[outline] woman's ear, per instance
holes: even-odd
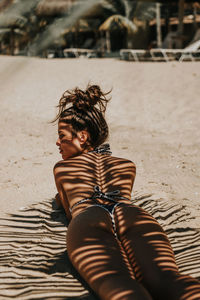
[[[77,134],[77,136],[79,140],[81,146],[83,146],[86,142],[87,141],[89,136],[87,131],[85,130],[81,130],[83,131],[79,131]]]

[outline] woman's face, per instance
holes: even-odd
[[[63,159],[65,160],[72,157],[76,156],[82,153],[83,151],[81,145],[81,141],[78,135],[76,136],[78,137],[73,137],[70,125],[67,124],[61,121],[58,124],[58,139],[56,143],[57,147],[58,146]]]

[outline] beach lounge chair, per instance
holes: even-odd
[[[63,50],[64,56],[65,57],[70,58],[68,57],[73,57],[77,58],[82,57],[88,57],[86,58],[94,57],[95,53],[95,50],[90,49],[74,48],[67,48]]]
[[[130,60],[132,59],[137,62],[142,60],[142,61],[146,60],[159,61],[164,61],[168,62],[172,60],[177,60],[181,62],[185,60],[189,60],[193,61],[200,60],[200,40],[199,40],[182,49],[176,49],[154,48],[150,49],[152,50],[132,49],[121,49],[120,51],[120,55],[121,59],[126,59]]]
[[[182,50],[181,57],[180,55],[179,61],[184,61],[182,60],[188,59],[186,60],[191,59],[193,61],[198,60],[196,59],[200,59],[200,40],[197,41],[191,44]]]
[[[170,59],[170,58],[167,53],[166,50],[167,49],[159,48],[153,48],[150,50],[151,56],[153,61],[164,61],[168,62]]]
[[[200,40],[197,41],[191,44],[183,49],[168,49],[158,48],[152,49],[150,50],[153,60],[156,60],[159,56],[161,57],[167,62],[171,60],[177,60],[181,62],[185,60],[189,60],[194,61],[200,59],[200,50],[198,50],[200,47]]]
[[[120,55],[121,59],[126,60],[133,60],[138,62],[141,61],[147,60],[151,57],[149,57],[150,53],[148,50],[140,49],[121,49],[120,51]]]

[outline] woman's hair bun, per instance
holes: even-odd
[[[95,100],[94,97],[91,97],[91,93],[88,90],[84,91],[78,88],[75,88],[73,92],[74,92],[74,96],[72,100],[72,103],[74,107],[80,110],[92,109],[90,108],[97,104],[97,98],[95,102]]]
[[[58,119],[60,115],[63,111],[64,111],[66,106],[71,103],[74,108],[80,110],[90,110],[94,109],[95,105],[103,114],[105,112],[107,104],[110,99],[110,98],[105,97],[111,92],[104,93],[98,85],[88,85],[85,91],[80,89],[77,87],[74,89],[65,91],[60,100],[58,105],[59,109],[59,113],[57,117]]]
[[[73,105],[75,107],[81,110],[87,110],[94,109],[92,108],[96,105],[100,108],[101,112],[105,112],[107,103],[110,100],[106,98],[106,95],[109,93],[103,93],[98,85],[88,85],[87,89],[84,91],[78,88],[75,88],[74,90]]]
[[[91,85],[93,86],[88,86],[87,90],[86,88],[86,93],[88,96],[88,97],[90,100],[91,105],[93,105],[93,106],[97,104],[98,102],[99,101],[100,101],[103,94],[99,86],[97,85]]]

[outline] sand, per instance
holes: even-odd
[[[199,116],[200,106],[200,66],[198,62],[141,63],[122,61],[115,59],[48,59],[0,56],[0,95],[1,107],[0,114],[1,130],[0,137],[1,149],[0,164],[1,188],[0,193],[1,217],[8,213],[16,213],[26,207],[51,201],[56,192],[52,171],[55,163],[61,158],[55,144],[57,136],[57,126],[49,123],[54,117],[56,112],[55,106],[64,90],[78,86],[84,89],[88,82],[101,85],[105,91],[112,88],[112,99],[108,106],[106,117],[110,127],[110,134],[109,141],[114,155],[128,158],[134,161],[137,167],[137,175],[133,191],[134,198],[147,195],[152,195],[153,199],[162,199],[167,203],[176,205],[185,209],[189,216],[182,225],[199,230],[200,218],[200,187],[199,183],[200,175],[200,120]]]
[[[57,103],[64,90],[78,86],[85,88],[88,82],[100,84],[105,91],[113,88],[111,101],[107,111],[107,119],[110,126],[110,142],[113,154],[129,158],[135,162],[137,167],[137,175],[133,193],[160,193],[169,200],[190,206],[194,214],[200,216],[200,211],[198,207],[200,196],[200,187],[199,183],[200,173],[200,120],[199,115],[200,103],[199,99],[200,91],[200,72],[199,63],[190,62],[178,63],[139,63],[129,62],[112,59],[47,59],[0,56],[0,63],[0,94],[1,108],[0,112],[1,128],[1,192],[0,196],[1,206],[1,212],[10,212],[24,206],[53,197],[56,192],[52,171],[54,165],[60,158],[55,142],[57,137],[57,126],[47,123],[55,117]]]

